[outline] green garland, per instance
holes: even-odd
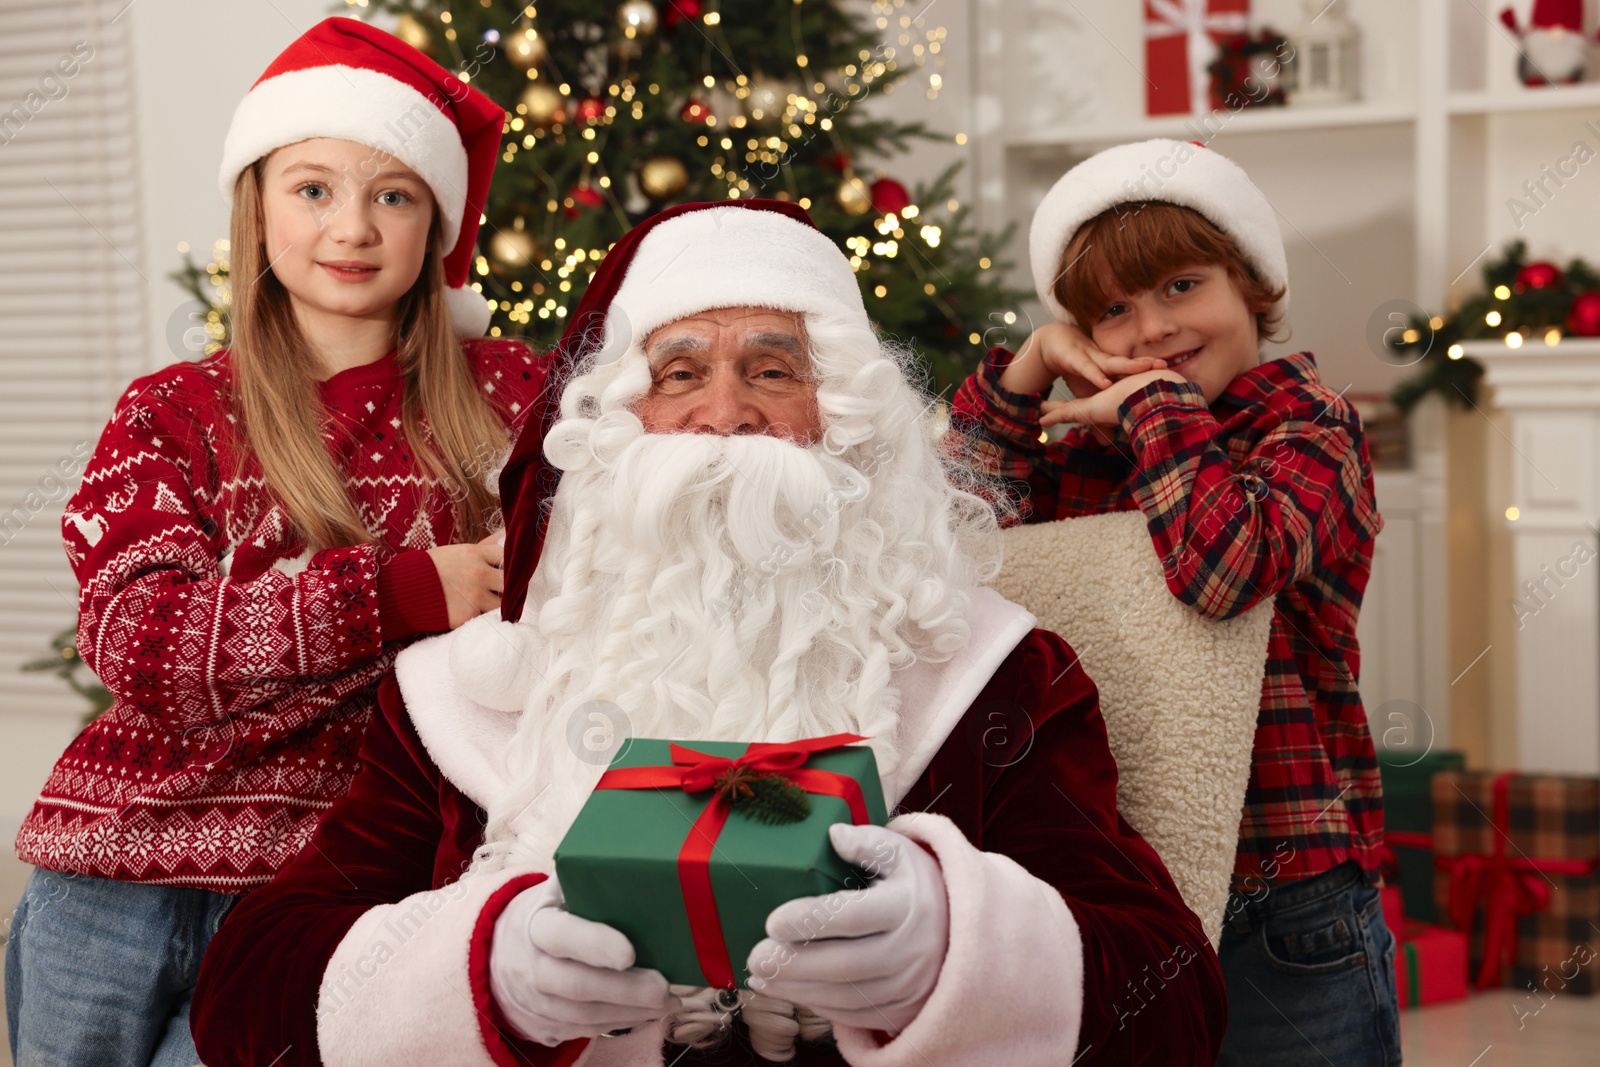
[[[1415,315],[1406,330],[1386,333],[1383,342],[1394,354],[1393,363],[1415,362],[1418,371],[1395,388],[1390,398],[1403,411],[1409,411],[1429,394],[1437,392],[1463,407],[1476,401],[1477,384],[1483,375],[1483,366],[1460,350],[1462,341],[1502,340],[1515,331],[1530,343],[1539,343],[1552,329],[1564,334],[1574,299],[1583,294],[1600,291],[1600,273],[1580,258],[1568,263],[1559,282],[1540,289],[1520,283],[1519,277],[1528,265],[1526,243],[1519,240],[1507,246],[1502,257],[1488,261],[1482,270],[1484,290],[1462,302],[1449,316]]]

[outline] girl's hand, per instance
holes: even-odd
[[[1175,372],[1162,369],[1149,371],[1123,378],[1113,384],[1090,395],[1062,401],[1044,400],[1042,404],[1041,426],[1046,427],[1065,422],[1081,423],[1093,427],[1103,441],[1110,440],[1106,432],[1120,425],[1118,410],[1123,401],[1152,382],[1159,380],[1182,382],[1186,379]]]
[[[1076,398],[1085,398],[1111,386],[1114,379],[1165,368],[1165,361],[1149,357],[1130,358],[1112,355],[1100,349],[1089,336],[1071,323],[1053,322],[1034,331],[1024,343],[1016,357],[1000,378],[1000,386],[1014,392],[1037,393],[1049,388],[1056,378],[1063,378]]]
[[[445,594],[449,625],[452,630],[479,615],[499,607],[502,589],[502,571],[504,531],[499,531],[474,544],[462,543],[435,547],[427,550],[434,563]]]

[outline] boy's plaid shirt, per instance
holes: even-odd
[[[1139,508],[1143,511],[1174,596],[1209,618],[1230,618],[1271,597],[1275,607],[1232,889],[1247,894],[1265,881],[1302,880],[1353,858],[1376,883],[1382,839],[1381,789],[1374,748],[1357,685],[1360,664],[1355,625],[1370,571],[1374,539],[1381,528],[1362,425],[1352,406],[1321,384],[1309,352],[1269,361],[1238,377],[1209,410],[1198,385],[1157,381],[1127,398],[1110,445],[1078,425],[1059,442],[1040,442],[1040,396],[1011,393],[997,383],[1013,354],[996,348],[954,396],[953,419],[970,437],[971,460],[980,472],[1005,478],[1022,496],[1022,518],[1035,522]]]

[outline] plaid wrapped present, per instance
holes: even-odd
[[[1435,894],[1440,909],[1457,929],[1471,933],[1470,956],[1476,989],[1503,985],[1547,987],[1591,996],[1600,988],[1600,970],[1594,949],[1600,942],[1600,778],[1445,771],[1433,777]]]
[[[1382,783],[1384,815],[1384,881],[1401,888],[1406,918],[1439,925],[1444,919],[1434,902],[1433,828],[1433,806],[1431,782],[1438,772],[1464,768],[1465,754],[1459,751],[1422,752],[1380,749],[1377,754]],[[1398,937],[1400,927],[1396,924],[1393,929]]]

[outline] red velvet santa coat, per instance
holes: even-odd
[[[837,1045],[802,1043],[794,1063],[938,1067],[976,1064],[1213,1063],[1227,1019],[1221,972],[1200,923],[1181,899],[1158,856],[1115,811],[1116,772],[1093,684],[1059,636],[1034,629],[1032,616],[986,591],[976,599],[973,642],[952,664],[900,671],[902,771],[885,782],[896,829],[922,844],[939,860],[950,904],[949,946],[936,987],[916,1020],[897,1036],[837,1027]],[[514,894],[546,877],[525,869],[456,881],[482,837],[484,796],[497,782],[493,768],[516,719],[449,695],[447,633],[407,649],[380,691],[380,713],[369,731],[352,791],[328,813],[310,844],[272,883],[241,901],[209,947],[192,1007],[193,1035],[208,1067],[296,1067],[410,1063],[484,1065],[757,1063],[742,1032],[730,1047],[706,1054],[661,1044],[659,1023],[620,1037],[546,1048],[514,1039],[488,992],[488,962],[495,919]]]

